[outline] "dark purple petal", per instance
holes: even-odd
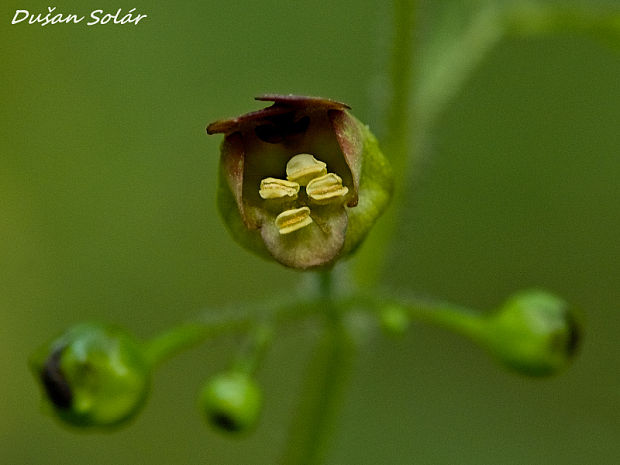
[[[270,101],[274,102],[274,106],[305,107],[311,107],[314,109],[321,109],[328,110],[332,109],[339,110],[351,109],[347,104],[333,100],[320,97],[305,96],[301,96],[290,94],[286,95],[274,94],[263,94],[263,95],[255,97],[255,100],[262,101]]]
[[[219,120],[207,126],[207,134],[213,134],[220,133],[229,134],[233,132],[245,130],[262,124],[269,123],[279,116],[293,111],[302,109],[311,112],[317,111],[342,110],[351,109],[346,104],[332,100],[318,97],[314,97],[290,95],[266,94],[254,98],[259,101],[269,101],[274,102],[272,106],[233,118]]]

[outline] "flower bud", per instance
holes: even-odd
[[[388,335],[395,336],[401,336],[408,330],[410,323],[410,318],[405,309],[399,306],[393,305],[387,305],[381,309],[380,314],[379,313],[381,327]]]
[[[260,389],[250,375],[240,371],[230,371],[218,375],[206,383],[200,396],[200,406],[208,422],[217,428],[230,433],[240,433],[253,429],[256,425],[260,415],[262,404],[262,397]]]
[[[557,297],[542,291],[533,290],[519,293],[510,298],[496,313],[490,316],[487,322],[485,342],[490,352],[509,368],[530,376],[544,376],[554,374],[566,366],[575,354],[579,342],[580,330],[574,314],[566,302]]]
[[[218,201],[219,210],[235,240],[251,251],[289,267],[303,269],[326,267],[355,250],[387,206],[392,192],[392,178],[389,164],[379,149],[377,142],[369,129],[349,113],[348,105],[323,98],[275,95],[266,95],[256,99],[275,102],[270,107],[234,118],[215,122],[206,127],[209,134],[224,133],[225,137],[221,150]]]
[[[140,346],[136,340],[119,327],[94,323],[85,323],[73,327],[62,336],[40,349],[31,359],[31,367],[55,413],[65,423],[80,427],[110,427],[119,425],[133,416],[140,408],[146,399],[150,383],[150,368],[144,357]]]

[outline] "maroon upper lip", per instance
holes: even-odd
[[[259,101],[268,101],[275,102],[270,106],[260,110],[247,113],[237,117],[224,119],[216,121],[208,125],[206,129],[209,135],[220,133],[229,134],[239,130],[247,126],[253,126],[268,118],[286,113],[296,109],[302,109],[309,106],[312,110],[322,109],[327,110],[346,110],[351,109],[347,104],[329,99],[318,97],[291,95],[265,94],[254,98]]]

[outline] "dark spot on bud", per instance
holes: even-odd
[[[569,356],[574,356],[580,344],[581,336],[581,329],[578,322],[571,313],[567,312],[566,316],[568,323],[568,336],[566,344],[566,349]]]
[[[566,328],[553,334],[550,339],[549,346],[552,351],[560,354],[568,359],[572,358],[576,354],[581,337],[581,330],[578,323],[570,312],[565,311],[564,315]]]
[[[296,121],[294,119],[294,112],[290,112],[285,114],[272,116],[269,122],[255,127],[255,133],[258,138],[265,142],[274,144],[282,142],[285,138],[304,133],[308,128],[311,119],[306,115]]]
[[[48,396],[52,403],[59,408],[64,409],[70,408],[72,404],[72,392],[60,368],[60,361],[64,347],[61,347],[52,353],[47,360],[41,372],[41,380]]]
[[[216,412],[211,416],[211,420],[214,425],[226,431],[231,432],[238,432],[242,429],[240,424],[234,421],[230,416],[220,412]]]

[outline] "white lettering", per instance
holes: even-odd
[[[139,21],[149,16],[145,14],[143,15],[139,15],[135,18],[134,22],[135,20],[135,25],[137,25]]]
[[[65,18],[64,22],[68,23],[72,22],[76,24],[82,21],[84,19],[83,15],[82,17],[78,17],[78,16],[74,14],[70,14]]]
[[[128,14],[123,17],[120,22],[122,24],[126,24],[126,23],[131,21],[132,20],[132,16],[131,13],[137,8],[131,8],[133,9],[129,10]]]
[[[40,16],[40,15],[37,16],[37,20],[38,22],[42,22],[41,26],[45,26],[51,22],[50,16],[51,18],[51,13],[57,8],[55,7],[48,7],[48,11],[49,11],[41,21]]]
[[[16,10],[15,16],[13,17],[11,25],[12,24],[16,24],[25,20],[28,19],[29,13],[29,11],[27,10]],[[24,16],[22,18],[18,19],[18,17],[20,14],[24,14]]]
[[[95,10],[91,12],[90,17],[95,21],[91,21],[87,23],[87,27],[88,26],[94,25],[99,23],[100,19],[97,15],[103,13],[103,10]]]
[[[48,7],[48,12],[45,14],[41,13],[37,14],[30,14],[29,10],[16,10],[10,24],[16,24],[27,21],[30,24],[39,24],[44,27],[49,24],[72,23],[76,24],[85,19],[85,16],[79,16],[75,14],[69,14],[65,15],[61,13],[53,14],[57,7]],[[133,23],[136,25],[149,15],[135,14],[136,8],[132,8],[125,15],[120,7],[115,13],[111,13],[105,14],[102,9],[94,10],[90,13],[90,20],[85,24],[88,26],[99,24],[124,24]]]
[[[50,22],[52,23],[50,24],[56,24],[63,21],[63,19],[62,14],[58,14],[54,16]]]

